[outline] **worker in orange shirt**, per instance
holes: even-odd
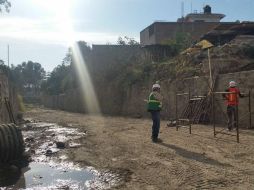
[[[227,107],[228,125],[228,130],[230,131],[234,128],[232,127],[236,128],[236,124],[237,118],[238,117],[237,112],[239,101],[239,97],[243,97],[245,96],[241,94],[239,89],[235,86],[237,86],[235,81],[230,81],[229,84],[229,88],[226,89],[226,92],[230,92],[231,93],[223,94],[223,96],[227,101]]]

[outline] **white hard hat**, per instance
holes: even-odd
[[[229,83],[229,87],[236,87],[236,82],[234,81],[230,81]]]
[[[156,83],[157,84],[153,84],[152,89],[159,88],[160,90],[160,85]]]

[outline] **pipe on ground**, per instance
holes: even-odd
[[[24,143],[22,134],[15,124],[0,124],[0,163],[7,163],[12,161],[17,160],[22,157],[22,155],[24,151]]]

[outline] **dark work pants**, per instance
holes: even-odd
[[[152,132],[152,139],[157,139],[159,134],[160,126],[160,111],[151,111],[152,121],[153,119]]]
[[[233,127],[236,128],[237,114],[237,106],[234,106],[228,105],[227,108],[228,124],[228,128],[230,131]]]

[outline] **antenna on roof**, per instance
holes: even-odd
[[[181,15],[183,19],[184,16],[184,2],[182,0],[181,5]]]

